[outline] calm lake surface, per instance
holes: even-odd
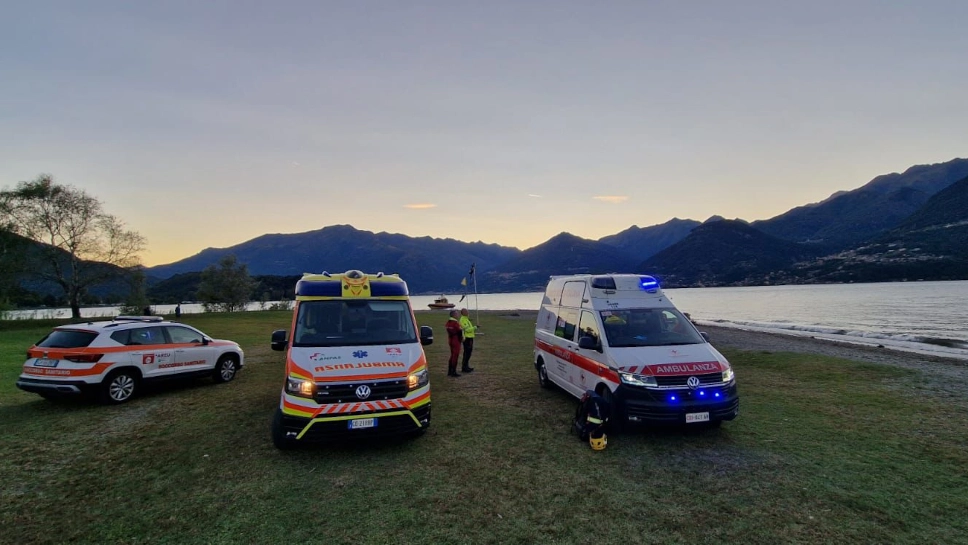
[[[840,340],[968,359],[968,281],[893,283],[670,289],[665,292],[680,310],[689,314],[697,323]],[[446,294],[450,301],[474,310],[536,310],[541,304],[542,292],[470,295],[463,303],[458,303],[461,294]],[[46,309],[35,311],[18,311],[7,313],[7,319],[70,317],[69,309]],[[83,317],[108,317],[117,315],[117,307],[82,308]],[[425,309],[435,296],[412,296],[414,309]],[[153,305],[155,314],[172,314],[174,305]],[[202,312],[201,305],[183,304],[182,313]],[[261,310],[260,303],[251,303],[248,310]]]

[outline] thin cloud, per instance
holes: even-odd
[[[412,209],[429,209],[437,207],[437,204],[427,203],[416,203],[412,204],[405,204],[403,208]]]
[[[615,204],[619,204],[627,201],[630,198],[627,196],[602,195],[604,196],[594,196],[593,199],[598,200],[604,202]]]
[[[528,197],[535,198],[544,198],[540,195],[536,194],[528,194]]]

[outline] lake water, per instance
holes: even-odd
[[[807,336],[889,347],[922,353],[968,359],[968,281],[895,283],[671,289],[665,292],[679,309],[689,314],[698,323]],[[460,295],[446,294],[450,301],[474,310],[535,310],[541,305],[542,293],[470,294],[469,299],[459,304]],[[7,314],[8,319],[70,317],[69,309],[45,309],[36,311],[16,311]],[[110,317],[117,315],[117,307],[82,308],[83,317]],[[426,309],[436,296],[412,296],[414,309]],[[155,314],[173,314],[175,305],[153,305]],[[186,314],[202,312],[202,305],[184,304],[181,311]],[[263,307],[258,303],[250,303],[248,310],[256,311]]]

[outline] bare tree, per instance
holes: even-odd
[[[32,181],[19,183],[15,189],[0,191],[0,200],[4,205],[12,231],[41,244],[36,246],[38,265],[32,272],[38,277],[54,282],[62,288],[70,306],[74,318],[80,318],[80,299],[87,289],[119,276],[118,268],[129,269],[139,265],[138,254],[144,249],[145,239],[135,231],[128,230],[120,220],[104,211],[102,204],[98,199],[73,186],[56,184],[50,175],[45,174]]]

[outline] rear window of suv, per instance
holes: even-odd
[[[48,348],[79,348],[89,346],[98,335],[94,332],[73,330],[55,330],[42,340],[36,344],[37,347]]]

